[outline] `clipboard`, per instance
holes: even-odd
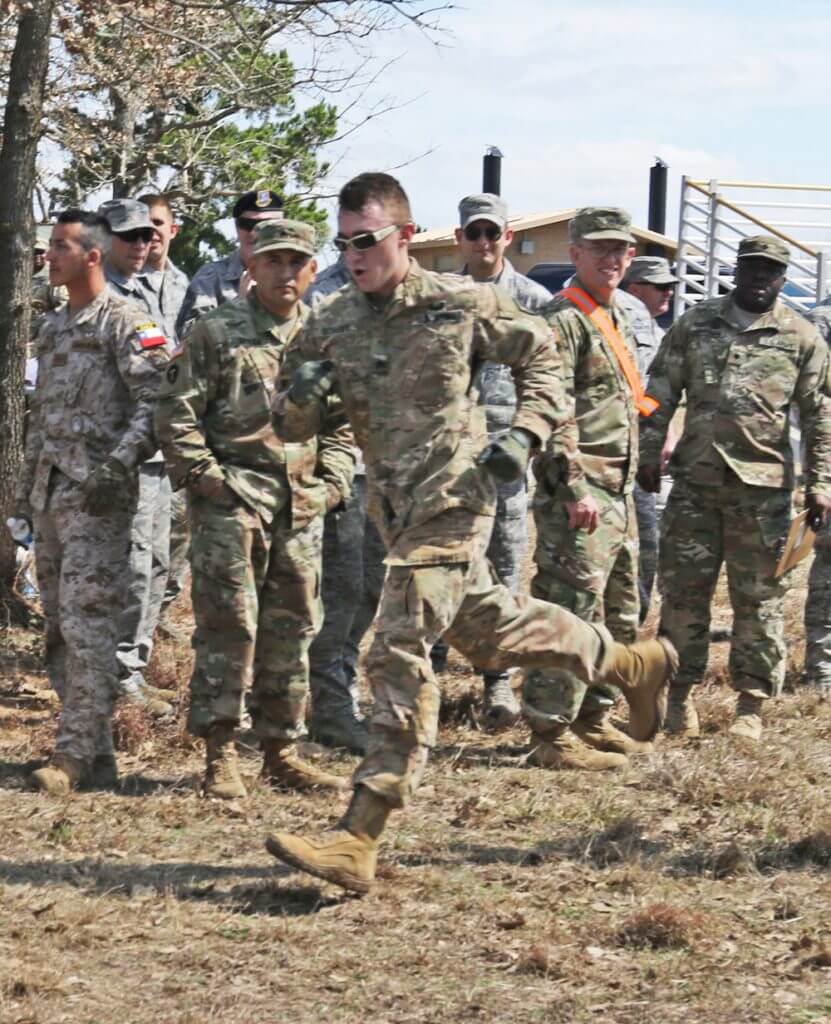
[[[793,519],[788,533],[784,550],[775,570],[775,576],[779,578],[799,563],[813,550],[816,534],[808,524],[808,513],[806,509]]]

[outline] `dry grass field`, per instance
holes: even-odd
[[[758,751],[737,748],[724,736],[734,699],[725,681],[726,644],[717,645],[700,701],[705,735],[694,746],[664,739],[617,777],[545,772],[523,764],[524,729],[493,737],[476,728],[477,680],[456,660],[445,678],[444,729],[413,809],[391,819],[377,888],[359,899],[280,866],[263,849],[263,837],[274,828],[304,829],[333,824],[343,807],[329,796],[278,796],[257,782],[258,756],[250,749],[244,761],[252,793],[234,806],[203,800],[198,792],[202,753],[176,722],[158,725],[136,712],[120,712],[117,732],[123,790],[49,798],[30,791],[27,772],[49,751],[56,710],[42,672],[40,638],[8,628],[0,632],[0,1017],[3,1024],[197,1024],[202,1022],[436,1024],[464,1021],[632,1024],[643,1022],[806,1024],[831,1020],[831,708],[799,688],[805,571],[789,599],[790,692],[769,709],[769,726]],[[156,684],[186,686],[190,651],[162,642],[152,665]],[[355,760],[313,750],[333,770],[347,775]]]

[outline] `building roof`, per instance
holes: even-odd
[[[516,234],[552,224],[571,220],[577,212],[576,207],[564,210],[508,218],[509,225]],[[445,246],[455,243],[455,224],[453,227],[427,230],[417,233],[411,241],[411,248],[426,249]],[[673,251],[677,248],[677,242],[671,237],[633,225],[632,232],[640,241],[658,244]]]

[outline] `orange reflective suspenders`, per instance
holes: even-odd
[[[645,393],[636,365],[622,337],[609,316],[587,292],[575,287],[569,287],[563,290],[562,295],[568,299],[582,312],[590,318],[609,345],[616,358],[621,371],[629,384],[637,410],[641,416],[648,417],[659,408],[660,402]]]

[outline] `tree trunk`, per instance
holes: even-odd
[[[5,520],[9,514],[22,458],[24,395],[23,387],[25,361],[30,329],[30,300],[34,234],[32,203],[45,80],[49,57],[50,30],[55,0],[34,0],[19,20],[10,70],[0,155],[0,265],[5,269],[0,278],[0,589],[13,579],[15,563],[14,546],[5,527]]]

